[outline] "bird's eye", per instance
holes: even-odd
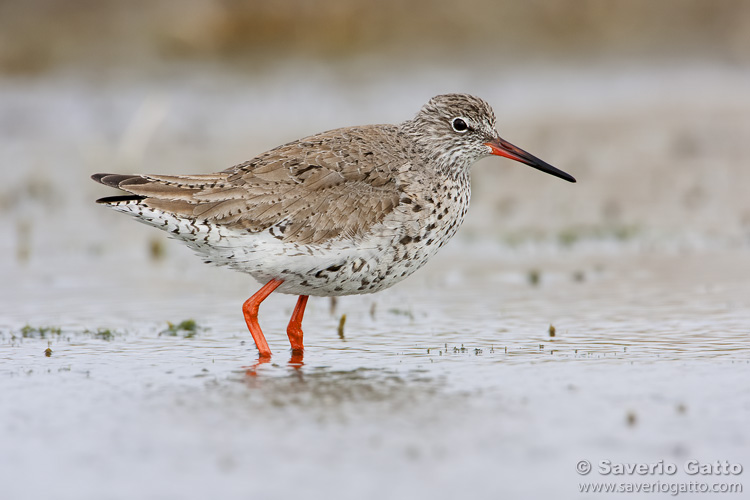
[[[469,127],[468,126],[465,120],[461,118],[454,118],[451,123],[453,129],[457,132],[462,133],[467,131]]]

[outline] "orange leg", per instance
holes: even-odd
[[[259,325],[258,320],[258,314],[260,303],[264,300],[277,288],[283,283],[284,280],[272,279],[243,304],[243,314],[249,330],[253,338],[261,358],[271,356],[271,351]]]
[[[303,333],[301,325],[308,297],[307,295],[301,295],[299,297],[287,329],[287,332],[293,352],[303,352]]]

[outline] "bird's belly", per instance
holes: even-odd
[[[249,274],[263,284],[275,278],[285,281],[276,291],[288,294],[322,296],[334,296],[373,293],[389,287],[401,281],[423,266],[442,244],[436,240],[426,240],[408,245],[402,244],[400,232],[386,231],[355,241],[342,239],[308,245],[297,244],[275,238],[268,232],[249,234],[228,234],[225,228],[215,228],[208,233],[213,237],[187,240],[187,244],[203,257],[205,262],[228,267]]]
[[[373,293],[389,287],[406,278],[423,265],[431,255],[422,252],[414,252],[406,256],[394,240],[373,240],[357,245],[348,245],[344,242],[333,243],[324,247],[317,246],[312,249],[308,246],[287,245],[273,252],[265,251],[261,252],[251,251],[247,253],[247,259],[232,267],[247,272],[259,281],[264,283],[274,278],[284,280],[278,292],[298,295],[331,296]]]

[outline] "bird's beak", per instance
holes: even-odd
[[[576,183],[575,178],[565,172],[554,167],[525,151],[498,137],[491,141],[485,143],[491,150],[491,154],[508,158],[525,164],[539,170],[570,182]]]

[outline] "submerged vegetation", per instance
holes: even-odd
[[[553,234],[543,231],[528,229],[504,232],[499,238],[502,243],[512,248],[530,244],[546,244],[552,242],[564,247],[572,247],[580,243],[595,241],[615,241],[623,243],[631,241],[644,234],[643,228],[635,224],[603,223],[599,224],[583,224],[565,227]]]
[[[64,329],[60,326],[34,326],[27,324],[17,330],[12,330],[8,332],[12,341],[19,338],[26,339],[34,339],[59,340],[64,334],[67,340],[77,337],[88,337],[94,339],[110,342],[125,335],[125,332],[107,327],[101,327],[94,329],[87,328],[83,329],[68,328]],[[194,319],[187,319],[177,323],[167,322],[167,328],[159,331],[159,336],[180,336],[184,338],[193,338],[201,331],[207,329],[198,325]]]
[[[86,329],[83,333],[90,335],[95,338],[107,341],[112,341],[118,332],[116,332],[108,328],[99,328],[94,331]]]
[[[59,327],[51,327],[47,326],[41,327],[33,327],[28,324],[21,328],[20,332],[22,338],[36,338],[43,339],[53,337],[59,337],[63,330]]]
[[[184,338],[194,338],[200,331],[205,329],[197,324],[195,320],[191,319],[187,319],[175,324],[171,322],[167,322],[168,327],[160,332],[159,335],[172,336],[180,336]]]
[[[614,240],[622,242],[631,240],[640,233],[640,228],[632,224],[606,224],[602,225],[569,227],[564,229],[559,232],[557,238],[559,243],[564,246],[571,246],[580,241],[591,240]]]
[[[112,341],[116,336],[123,335],[123,333],[109,328],[98,328],[94,330],[87,329],[81,330],[67,330],[63,331],[63,328],[59,326],[34,326],[27,324],[22,327],[18,332],[21,338],[28,339],[59,339],[64,333],[70,337],[79,335],[88,336],[92,338],[108,341]],[[18,335],[11,331],[11,337],[17,339]]]
[[[398,316],[403,316],[407,317],[411,320],[413,321],[414,319],[414,315],[412,311],[411,310],[395,308],[390,308],[389,310],[388,308],[388,313]]]
[[[338,335],[341,340],[345,340],[344,333],[344,328],[346,321],[346,314],[342,314],[341,318],[340,318],[337,331]]]
[[[527,272],[527,279],[530,285],[535,286],[539,285],[541,280],[541,273],[542,272],[537,269],[532,269]]]

